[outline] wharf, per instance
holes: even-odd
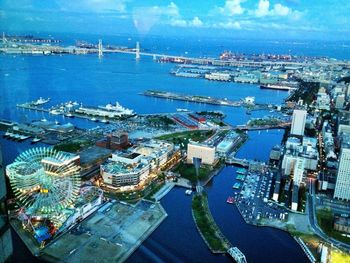
[[[160,91],[150,90],[148,90],[144,92],[139,95],[164,99],[176,100],[189,102],[196,103],[200,103],[214,105],[222,106],[237,107],[241,107],[243,106],[251,108],[256,110],[260,110],[269,109],[269,105],[265,104],[254,104],[256,105],[247,104],[242,101],[234,101],[225,99],[208,97],[209,96],[190,95],[176,94],[176,93]]]

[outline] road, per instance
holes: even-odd
[[[350,252],[350,244],[347,244],[334,239],[328,236],[322,231],[317,222],[316,213],[315,191],[316,186],[315,185],[315,181],[317,180],[311,179],[309,181],[308,203],[308,210],[309,220],[310,224],[313,229],[314,232],[320,237],[332,245],[339,248],[347,251]]]

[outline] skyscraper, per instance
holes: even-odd
[[[291,128],[291,135],[303,136],[304,135],[305,125],[306,121],[307,111],[303,110],[294,110],[293,112]]]
[[[11,233],[7,216],[6,205],[6,188],[2,157],[1,144],[0,147],[0,262],[9,262],[13,252]]]
[[[339,158],[339,163],[337,177],[334,195],[334,198],[336,198],[344,200],[350,200],[350,142],[344,142],[342,145],[341,152]]]

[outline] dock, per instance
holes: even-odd
[[[148,90],[140,94],[140,95],[157,98],[172,100],[176,100],[195,103],[199,103],[213,105],[221,106],[236,107],[242,107],[242,106],[251,108],[257,110],[261,110],[268,109],[272,106],[271,105],[263,104],[246,104],[243,100],[237,101],[227,100],[229,99],[223,98],[215,98],[207,96],[193,95],[178,94],[176,93],[163,91],[153,90]]]

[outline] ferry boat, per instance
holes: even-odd
[[[45,104],[46,103],[50,101],[50,98],[44,99],[41,97],[40,98],[32,103],[32,104],[36,106]]]
[[[233,202],[235,201],[233,197],[229,196],[227,200],[227,203],[231,204],[235,203]]]

